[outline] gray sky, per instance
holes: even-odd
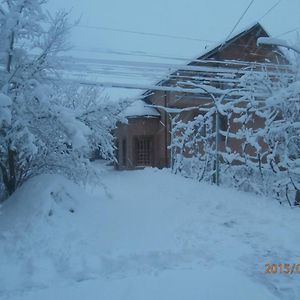
[[[249,4],[250,0],[139,0],[49,0],[48,5],[51,11],[63,8],[72,10],[72,18],[81,17],[80,26],[73,29],[71,41],[74,47],[71,55],[83,57],[91,57],[103,59],[108,59],[150,61],[157,60],[140,54],[192,58],[203,52],[204,48],[225,39]],[[237,32],[255,22],[259,21],[271,35],[276,37],[290,30],[300,27],[300,0],[281,0],[277,6],[261,20],[262,16],[279,0],[255,0],[237,28]],[[83,26],[106,27],[116,29],[164,34],[168,35],[188,37],[212,41],[197,41],[167,38],[99,29],[87,28]],[[297,31],[280,37],[296,41]],[[111,51],[118,51],[122,54],[112,54]],[[125,56],[124,52],[128,52],[132,55]]]
[[[137,31],[159,33],[218,41],[226,37],[250,2],[250,0],[153,0],[76,0],[48,0],[51,10],[62,8],[68,9],[72,8],[72,14],[75,18],[81,16],[81,25],[111,27]],[[139,51],[137,50],[166,54],[197,53],[197,45],[202,46],[200,42],[145,36],[135,34],[83,28],[77,28],[73,31],[72,42],[76,47],[91,49],[99,47],[109,49]],[[300,26],[300,0],[282,0],[261,22],[270,34],[277,35]],[[258,21],[278,0],[255,0],[253,4],[237,29],[241,29],[251,23]],[[284,36],[290,39],[296,37],[295,33]]]

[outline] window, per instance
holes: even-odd
[[[135,149],[136,165],[141,166],[147,166],[152,164],[152,137],[142,136],[144,137],[136,137],[134,142],[135,144]]]

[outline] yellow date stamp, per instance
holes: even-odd
[[[274,264],[266,263],[265,266],[265,273],[270,274],[299,274],[300,276],[300,264],[281,264],[283,263],[278,264]]]

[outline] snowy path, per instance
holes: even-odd
[[[126,172],[105,171],[103,182],[105,188],[91,186],[83,190],[60,177],[48,176],[37,178],[28,184],[9,202],[1,210],[0,225],[0,268],[0,299],[81,299],[88,296],[88,299],[106,299],[110,300],[127,299],[133,300],[158,299],[300,299],[300,274],[265,274],[265,263],[300,263],[299,211],[281,207],[273,201],[230,190],[209,186],[171,174],[165,170],[146,169],[142,171]],[[27,205],[23,205],[25,194]]]
[[[239,270],[256,280],[265,284],[275,295],[297,299],[300,291],[300,275],[289,276],[280,274],[276,275],[265,274],[265,263],[271,263],[300,262],[298,230],[294,227],[299,221],[299,214],[283,209],[274,203],[270,203],[264,199],[260,202],[254,197],[224,189],[219,189],[167,174],[163,176],[159,171],[156,177],[153,171],[148,170],[139,176],[130,172],[124,177],[122,173],[117,174],[118,178],[113,181],[108,180],[107,185],[113,182],[112,198],[125,199],[125,207],[120,209],[125,212],[129,202],[132,206],[131,211],[136,211],[138,220],[133,221],[132,214],[125,215],[121,227],[126,230],[130,230],[126,224],[138,224],[138,232],[132,242],[127,240],[123,244],[131,249],[138,249],[137,241],[146,248],[141,251],[148,251],[152,248],[161,250],[151,252],[142,258],[137,255],[134,260],[138,269],[142,263],[147,268],[167,269],[175,267],[179,264],[197,264],[208,268],[213,267],[217,269],[222,266]],[[141,239],[149,228],[146,240]],[[132,236],[132,232],[122,236]],[[131,187],[126,192],[126,185]],[[176,249],[175,253],[168,249]],[[120,241],[121,236],[115,240]],[[298,292],[293,291],[296,287]]]

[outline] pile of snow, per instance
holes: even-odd
[[[95,279],[78,283],[67,287],[54,287],[47,289],[31,291],[21,296],[16,296],[13,300],[32,300],[40,299],[44,300],[63,299],[81,300],[84,299],[100,299],[119,300],[123,299],[130,300],[151,300],[155,299],[162,300],[181,300],[186,299],[190,300],[199,299],[211,300],[222,299],[237,300],[241,299],[246,300],[271,300],[275,298],[265,287],[261,286],[250,280],[241,272],[233,270],[232,268],[216,267],[211,268],[196,266],[192,268],[168,270],[154,274],[143,274],[109,280],[105,279]]]
[[[123,117],[131,118],[134,117],[159,117],[160,115],[158,111],[154,108],[153,107],[149,107],[145,102],[141,100],[134,101],[131,105],[126,108],[122,114]]]
[[[214,187],[174,175],[167,170],[147,169],[139,171],[118,172],[106,168],[100,185],[81,187],[60,176],[48,175],[40,176],[29,181],[2,206],[0,218],[0,299],[26,300],[41,299],[107,299],[111,300],[128,299],[132,300],[165,299],[295,299],[300,294],[299,275],[265,274],[265,263],[300,263],[299,212],[280,205],[272,200],[257,197],[228,189]]]

